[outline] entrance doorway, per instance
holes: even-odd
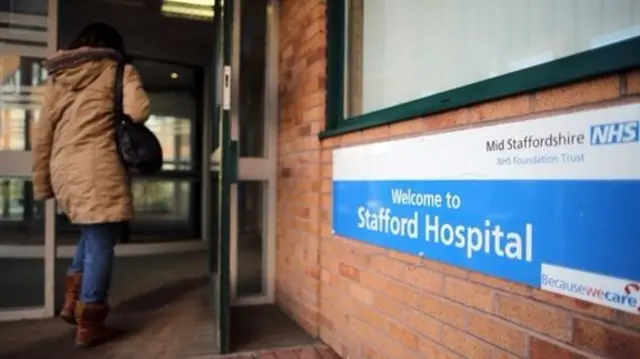
[[[160,109],[148,127],[159,126],[154,132],[168,135],[164,144],[171,153],[161,174],[153,178],[138,178],[141,215],[131,226],[132,234],[129,242],[119,244],[115,251],[118,257],[126,256],[120,268],[142,265],[139,278],[151,274],[154,280],[168,277],[185,268],[201,276],[209,274],[213,280],[202,289],[207,297],[209,315],[203,323],[207,331],[215,328],[213,338],[205,344],[212,352],[227,353],[234,348],[249,350],[309,343],[314,340],[275,308],[275,259],[276,163],[278,110],[277,95],[278,36],[277,31],[278,1],[210,0],[214,7],[198,13],[197,20],[165,18],[160,3],[134,0],[124,3],[111,0],[66,0],[62,9],[59,0],[4,1],[0,6],[0,22],[11,37],[0,49],[2,96],[0,103],[0,200],[0,238],[7,238],[7,233],[30,234],[29,246],[14,244],[10,249],[0,242],[0,267],[3,273],[27,273],[41,280],[29,292],[38,292],[34,303],[19,298],[9,306],[0,303],[0,320],[53,317],[60,304],[56,299],[61,293],[65,263],[73,250],[73,235],[66,242],[62,235],[74,232],[52,200],[42,204],[34,202],[30,193],[31,163],[29,128],[38,118],[46,75],[39,66],[44,58],[58,49],[58,39],[66,45],[71,39],[62,37],[58,19],[64,22],[65,36],[72,36],[89,21],[109,22],[123,32],[129,50],[146,86],[153,86],[152,108]],[[115,279],[118,297],[125,297],[132,289],[139,298],[153,291],[155,284],[125,286]],[[0,289],[23,293],[24,281],[10,274],[0,279]],[[191,77],[190,90],[167,89],[164,82],[170,77],[178,82]],[[177,96],[181,101],[167,101],[166,92],[196,93],[195,98]],[[145,73],[165,73],[154,88],[155,77],[146,78]],[[35,3],[46,6],[23,9],[13,5]],[[200,268],[199,256],[208,261],[209,271]],[[198,40],[186,41],[186,32],[197,33]],[[167,21],[181,26],[157,27]],[[157,36],[147,36],[146,31],[163,33]],[[174,281],[189,279],[176,274]],[[146,241],[141,234],[157,239]],[[193,252],[183,258],[181,251]],[[183,57],[199,60],[183,62]]]
[[[217,203],[212,203],[217,213],[217,226],[211,248],[212,258],[214,309],[218,349],[223,353],[230,352],[231,306],[264,305],[273,303],[275,295],[275,227],[276,193],[277,99],[277,0],[262,1],[218,0],[214,8],[214,25],[218,29],[214,81],[217,85],[214,125],[217,129],[211,164],[218,179],[218,186],[214,190]],[[243,315],[235,315],[234,319],[240,320]]]
[[[57,48],[57,1],[2,1],[0,5],[0,138],[0,274],[0,289],[5,294],[0,301],[0,320],[10,320],[50,316],[54,315],[54,308],[55,228],[55,203],[51,199],[45,203],[36,203],[33,199],[33,189],[31,179],[31,131],[35,122],[39,120],[43,98],[41,90],[46,78],[40,62]],[[40,249],[30,255],[23,255],[33,248]],[[26,283],[22,276],[28,276],[34,280]],[[24,292],[34,294],[25,296]]]
[[[0,297],[0,320],[52,318],[62,306],[65,271],[75,250],[78,231],[56,207],[55,201],[38,202],[33,199],[31,179],[31,132],[35,123],[40,120],[46,74],[41,62],[58,49],[66,46],[83,26],[92,21],[109,21],[128,16],[140,19],[140,24],[155,24],[152,20],[161,18],[160,14],[147,14],[147,9],[140,9],[145,17],[137,13],[125,15],[119,5],[101,0],[11,0],[0,2],[0,273],[0,291],[12,294]],[[116,246],[116,271],[147,273],[155,279],[143,286],[135,282],[135,276],[126,276],[114,284],[114,297],[124,298],[139,294],[167,283],[192,268],[199,268],[192,255],[201,252],[201,262],[205,264],[207,247],[202,235],[203,219],[211,215],[202,213],[202,152],[204,113],[204,86],[203,63],[210,63],[209,52],[202,60],[199,52],[189,50],[200,46],[181,47],[190,63],[181,63],[173,51],[159,51],[157,46],[144,46],[148,41],[126,37],[133,63],[139,71],[152,102],[152,115],[147,123],[148,127],[158,135],[165,151],[165,161],[162,172],[150,177],[135,177],[133,181],[134,203],[137,218],[131,223],[129,241]],[[161,276],[163,263],[174,262],[176,273]],[[210,24],[205,23],[188,29],[210,28]],[[200,276],[206,276],[206,265],[202,265]],[[124,28],[125,36],[134,32],[130,28]],[[183,41],[166,41],[167,46]],[[74,11],[80,12],[87,14],[79,17]]]

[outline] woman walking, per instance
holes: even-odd
[[[34,171],[34,192],[37,199],[54,198],[72,222],[80,228],[81,234],[73,261],[67,272],[65,301],[61,316],[67,322],[77,324],[76,345],[82,347],[95,345],[109,338],[114,332],[103,325],[109,311],[107,300],[114,257],[114,248],[123,222],[131,220],[133,215],[132,196],[129,176],[119,156],[115,143],[114,90],[117,64],[125,61],[123,39],[117,31],[106,24],[95,23],[86,27],[68,49],[57,53],[44,63],[49,75],[45,90],[45,98],[41,117],[35,126],[33,141]],[[143,122],[148,118],[149,101],[137,72],[131,65],[126,65],[123,79],[123,109],[135,122]]]

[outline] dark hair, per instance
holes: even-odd
[[[69,49],[77,49],[81,47],[102,48],[108,48],[116,51],[123,55],[124,55],[124,42],[122,37],[116,29],[104,23],[91,23],[83,29],[74,41],[70,44]]]

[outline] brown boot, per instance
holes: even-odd
[[[105,304],[77,302],[75,314],[76,322],[78,323],[76,337],[76,347],[89,347],[100,344],[105,341],[110,339],[117,333],[112,329],[103,325],[109,311],[109,307]]]
[[[60,317],[66,322],[74,325],[76,324],[75,315],[76,302],[77,302],[82,283],[82,273],[78,273],[71,275],[67,275],[66,280],[66,289],[65,300],[63,308],[60,313]]]

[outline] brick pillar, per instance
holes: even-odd
[[[326,3],[322,0],[284,0],[280,3],[279,44],[279,105],[277,237],[277,270],[276,299],[279,306],[313,335],[318,335],[319,319],[319,276],[320,214],[321,152],[318,134],[324,127],[325,114],[326,46]]]

